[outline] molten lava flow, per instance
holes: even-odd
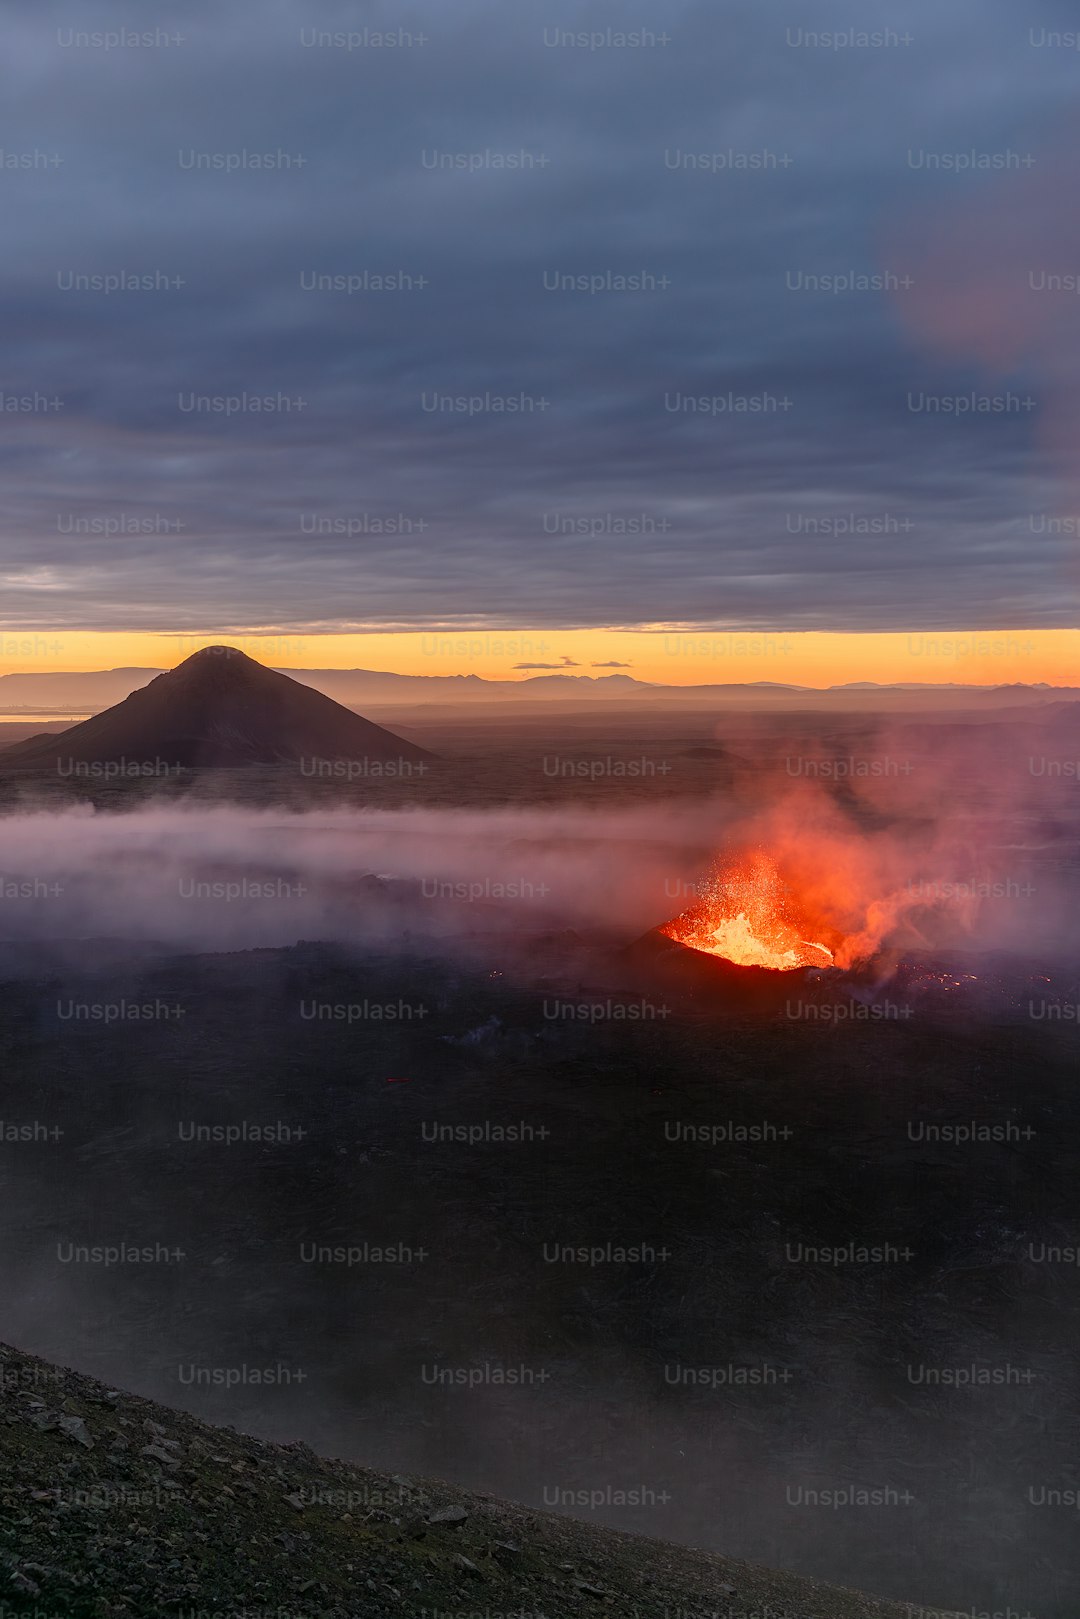
[[[772,859],[761,853],[734,865],[719,867],[707,885],[701,902],[660,928],[662,933],[691,949],[723,957],[739,965],[788,970],[804,967],[829,965],[834,960],[828,947],[803,938],[791,915],[785,889]]]

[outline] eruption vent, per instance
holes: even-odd
[[[765,853],[718,867],[699,902],[663,926],[659,932],[689,948],[728,959],[739,965],[785,970],[832,965],[833,955],[829,947],[806,938],[785,885],[781,881],[775,864]]]

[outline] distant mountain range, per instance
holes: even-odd
[[[265,667],[234,648],[212,647],[197,652],[169,673],[163,673],[102,712],[63,731],[34,736],[3,751],[0,762],[6,768],[49,769],[61,761],[87,765],[156,763],[165,768],[244,766],[254,764],[296,764],[303,760],[395,762],[396,766],[422,763],[432,755],[304,684]]]
[[[1080,688],[1017,684],[988,687],[951,682],[899,683],[852,682],[823,689],[769,681],[671,685],[644,682],[624,674],[602,675],[545,674],[518,680],[491,680],[475,675],[408,675],[359,669],[289,669],[277,671],[296,682],[313,688],[346,707],[519,702],[562,704],[625,702],[736,704],[743,706],[859,708],[988,708],[1080,699]],[[118,702],[164,673],[159,669],[133,667],[93,672],[38,672],[0,675],[0,712],[16,714],[25,709],[31,715],[95,713]]]

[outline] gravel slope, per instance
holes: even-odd
[[[597,1614],[653,1619],[911,1619],[914,1610],[818,1582],[520,1507],[433,1481],[384,1475],[317,1456],[304,1445],[279,1446],[216,1427],[0,1345],[0,1613],[102,1619],[151,1615],[229,1619],[401,1619],[561,1619],[562,1615]]]

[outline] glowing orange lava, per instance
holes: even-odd
[[[793,908],[774,862],[765,854],[754,854],[736,863],[720,865],[706,886],[699,902],[662,927],[659,932],[694,950],[726,958],[739,965],[788,970],[812,966],[824,967],[832,964],[832,952],[824,945],[805,939],[792,914]]]

